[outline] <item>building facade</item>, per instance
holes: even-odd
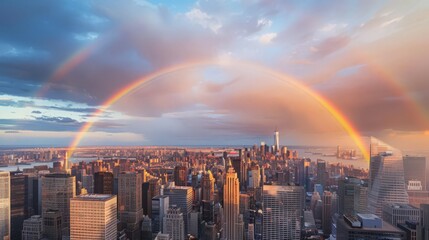
[[[10,177],[9,172],[4,172],[0,171],[0,239],[10,239]]]
[[[102,239],[115,240],[117,235],[117,197],[114,195],[92,194],[81,195],[71,199],[70,214],[71,217],[70,222],[70,236],[71,240],[86,239]]]
[[[265,185],[263,191],[263,239],[268,240],[285,239],[298,240],[300,239],[301,223],[303,218],[304,200],[304,188],[301,186],[283,186]]]

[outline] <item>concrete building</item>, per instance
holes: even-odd
[[[174,181],[176,186],[187,186],[187,168],[184,166],[176,166],[174,169]]]
[[[163,232],[164,234],[168,234],[172,239],[177,240],[184,240],[185,238],[184,218],[183,214],[178,207],[174,206],[172,206],[167,210],[167,214],[165,216],[163,220],[164,221],[163,226]]]
[[[417,239],[422,240],[429,240],[429,204],[421,204],[420,207],[421,213],[421,217],[420,222],[417,228]]]
[[[192,187],[184,186],[175,186],[173,182],[170,185],[165,188],[164,187],[163,193],[165,196],[169,196],[169,205],[170,207],[174,206],[178,207],[183,214],[185,230],[186,235],[188,232],[188,226],[190,214],[192,210],[193,192]]]
[[[122,223],[126,225],[126,233],[129,238],[136,239],[140,239],[140,225],[143,218],[142,199],[142,175],[136,172],[123,172],[119,174],[118,181],[118,205],[119,219]]]
[[[418,222],[420,221],[420,209],[415,207],[408,204],[390,203],[388,203],[384,205],[383,210],[383,220],[389,223],[394,226],[397,226],[397,224],[404,224],[406,220],[407,221]]]
[[[210,170],[203,174],[202,181],[201,186],[202,184],[202,200],[205,201],[213,201],[214,199],[214,188],[215,180]]]
[[[11,222],[11,239],[21,239],[21,235],[24,221],[27,217],[28,211],[28,204],[27,200],[29,191],[28,190],[28,177],[21,171],[11,171],[10,174],[10,180],[11,202],[11,210],[10,214]]]
[[[380,218],[373,214],[359,214],[355,215],[345,215],[339,218],[337,222],[337,232],[336,239],[359,240],[363,239],[368,240],[377,240],[382,239],[401,240],[405,239],[405,233],[386,222],[382,221]]]
[[[109,172],[96,172],[94,175],[94,185],[93,192],[96,194],[114,194],[114,177],[113,173]]]
[[[44,217],[46,211],[58,210],[60,212],[62,219],[62,228],[66,233],[66,236],[69,230],[70,226],[70,199],[76,197],[76,188],[75,177],[68,174],[60,173],[55,173],[53,174],[49,174],[42,177],[42,217]]]
[[[422,186],[422,190],[427,190],[426,183],[427,183],[426,178],[426,157],[422,156],[411,156],[407,155],[403,157],[404,177],[406,185],[408,185],[410,181],[420,181]]]
[[[325,236],[329,236],[331,233],[332,217],[331,212],[332,214],[332,193],[328,191],[325,191],[323,197],[322,204],[323,202],[322,213],[322,229]]]
[[[10,177],[9,172],[4,172],[0,171],[0,239],[10,239]]]
[[[117,198],[115,195],[93,194],[89,194],[87,195],[81,195],[71,199],[70,214],[70,236],[71,240],[86,239],[106,239],[115,240],[117,235]]]
[[[265,240],[284,239],[299,240],[300,238],[301,225],[303,216],[304,202],[304,188],[301,186],[283,186],[265,185],[263,189],[263,239]]]
[[[355,213],[355,193],[356,187],[360,187],[362,183],[362,180],[358,178],[352,177],[345,177],[345,178],[339,181],[338,188],[338,195],[339,213],[340,215],[347,214],[351,214]]]
[[[237,239],[237,229],[235,224],[238,220],[239,210],[239,181],[236,173],[234,169],[231,165],[231,162],[229,162],[229,166],[227,171],[225,180],[224,185],[224,192],[223,205],[224,209],[225,229],[225,239],[230,240]]]
[[[160,195],[153,198],[152,199],[152,233],[155,234],[162,232],[163,228],[163,219],[166,214],[169,207],[169,197],[164,195]]]
[[[32,215],[31,218],[24,220],[23,224],[22,235],[22,240],[37,240],[42,239],[43,235],[43,220],[41,216],[39,215]]]
[[[61,211],[57,210],[53,210],[47,209],[43,214],[43,235],[49,239],[54,240],[60,240],[62,239],[62,235],[63,223],[62,224],[63,219]]]

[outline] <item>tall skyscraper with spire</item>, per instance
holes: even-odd
[[[223,201],[224,205],[225,229],[225,239],[229,240],[238,239],[239,234],[238,231],[239,230],[236,225],[238,221],[239,211],[239,181],[237,175],[229,160],[229,166],[226,175],[224,186],[224,197]]]
[[[64,172],[68,174],[71,174],[70,163],[69,165],[68,156],[68,152],[67,150],[65,151],[63,167],[64,168]]]
[[[274,134],[274,145],[276,154],[280,149],[279,138],[279,132],[276,127]]]
[[[383,207],[387,202],[402,203],[409,203],[408,195],[406,189],[404,175],[403,161],[402,152],[375,138],[371,138],[370,153],[371,153],[370,166],[370,178],[368,200],[368,211],[381,217]]]

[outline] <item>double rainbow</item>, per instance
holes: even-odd
[[[137,79],[124,87],[112,95],[103,103],[99,109],[92,113],[90,119],[96,119],[102,115],[109,107],[125,96],[129,94],[141,86],[157,79],[166,74],[170,74],[178,71],[195,68],[203,66],[215,65],[219,66],[226,65],[236,67],[242,67],[254,69],[287,83],[299,89],[315,100],[333,116],[349,135],[359,149],[366,160],[369,160],[369,154],[362,138],[357,130],[353,126],[353,125],[337,107],[327,99],[310,88],[291,77],[258,64],[241,61],[230,61],[226,63],[208,60],[210,61],[197,61],[184,63],[161,69]],[[69,151],[70,157],[86,134],[97,121],[89,121],[80,128],[79,132],[73,140],[69,147]]]

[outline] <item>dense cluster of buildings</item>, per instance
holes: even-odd
[[[371,157],[369,171],[339,164],[332,164],[320,159],[299,158],[297,153],[279,144],[279,133],[275,131],[273,147],[264,144],[247,148],[218,149],[152,148],[109,149],[116,156],[102,157],[95,161],[70,164],[65,153],[59,153],[64,159],[61,165],[58,161],[52,168],[39,166],[22,171],[0,172],[0,239],[164,239],[168,240],[201,239],[213,240],[218,239],[232,240],[323,239],[429,239],[429,195],[426,188],[426,157],[402,156],[401,152],[376,139],[371,139]]]

